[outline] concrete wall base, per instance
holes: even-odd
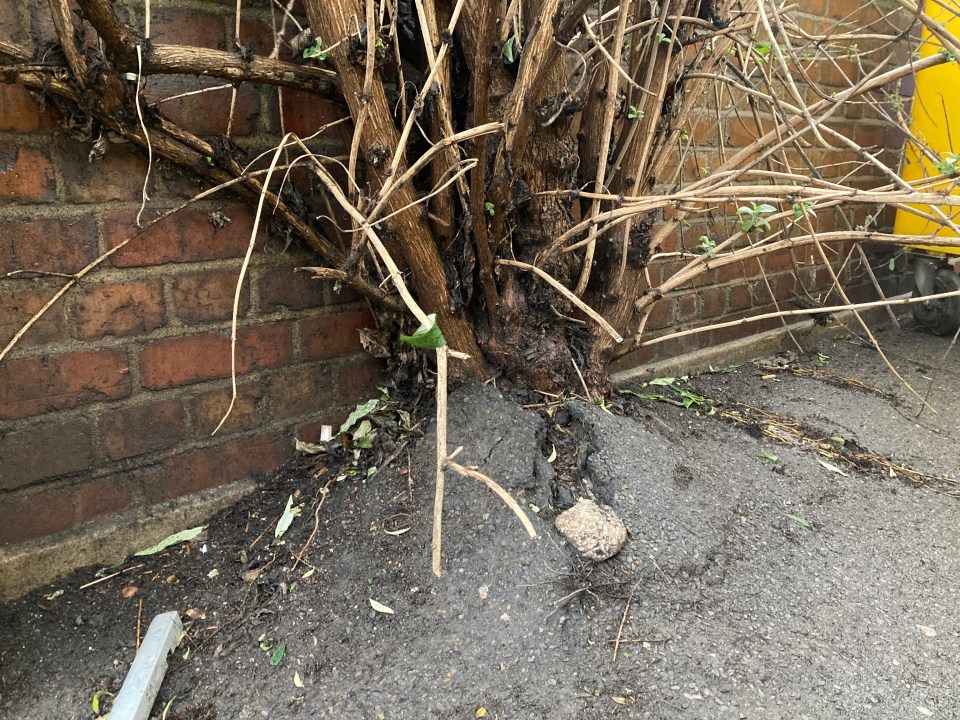
[[[257,487],[251,479],[148,507],[133,510],[47,537],[0,549],[0,601],[15,599],[35,588],[54,582],[79,567],[90,565],[108,566],[121,562],[133,553],[151,546],[173,533],[202,524],[217,511],[234,503]]]

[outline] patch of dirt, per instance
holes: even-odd
[[[960,473],[956,358],[938,366],[948,341],[906,331],[883,335],[891,357],[922,394],[930,377],[935,408],[916,417],[918,401],[889,375],[875,353],[845,338],[821,346],[819,354],[785,363],[794,373],[760,362],[674,383],[703,401],[685,407],[623,395],[605,402],[618,416],[580,401],[526,410],[488,386],[471,384],[450,396],[450,447],[465,446],[458,460],[498,480],[528,511],[540,535],[531,541],[510,511],[481,482],[448,476],[441,579],[430,573],[433,429],[407,446],[395,445],[391,465],[367,478],[368,451],[354,476],[335,482],[342,469],[333,464],[315,476],[312,462],[288,465],[242,502],[214,517],[202,537],[97,574],[89,568],[0,608],[0,718],[93,718],[93,696],[107,709],[134,657],[137,637],[157,613],[176,609],[186,626],[152,713],[173,720],[315,717],[372,718],[885,718],[960,717],[960,615],[956,611],[960,504],[945,492]],[[613,507],[630,530],[627,546],[611,560],[595,564],[577,556],[553,529],[553,518],[580,497]],[[942,486],[921,488],[883,470],[856,470],[828,447],[766,432],[773,416],[932,476],[941,476]],[[273,529],[291,495],[303,511],[278,543]],[[747,423],[725,422],[723,414],[745,404],[768,412]],[[322,498],[315,535],[301,563],[295,559],[314,531],[314,509]],[[660,386],[634,389],[672,399],[673,390]],[[854,378],[865,387],[839,382],[834,375]]]

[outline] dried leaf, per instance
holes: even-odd
[[[406,527],[395,530],[384,530],[385,534],[394,536],[398,536],[407,533],[411,528],[409,527]]]
[[[192,540],[208,527],[204,525],[176,533],[165,538],[155,545],[135,553],[135,556],[145,556],[157,553],[175,544]]]
[[[824,467],[830,471],[834,473],[838,474],[844,477],[849,477],[849,474],[845,472],[835,465],[820,458],[817,458],[819,463]]]
[[[475,714],[475,718],[482,718],[486,717],[487,713],[487,711],[484,707],[480,706],[477,710]]]
[[[131,586],[124,587],[121,593],[122,597],[126,599],[132,598],[140,589],[136,586]]]
[[[299,438],[295,438],[295,451],[311,455],[326,453],[328,449],[326,443],[309,443],[301,441]]]
[[[547,457],[547,462],[552,464],[557,458],[557,453],[555,445],[552,445],[552,449],[550,454],[548,458]]]
[[[395,614],[395,611],[389,607],[377,601],[370,597],[369,602],[372,608],[377,612],[385,614]]]
[[[920,630],[923,635],[927,637],[935,637],[937,633],[935,629],[931,627],[922,625],[916,625],[917,629]]]
[[[285,509],[279,520],[275,529],[275,538],[278,539],[282,537],[284,533],[288,530],[295,517],[301,514],[301,507],[293,507],[293,495],[290,495],[287,502]]]
[[[298,671],[295,671],[293,682],[296,687],[300,688],[304,688],[304,684]]]

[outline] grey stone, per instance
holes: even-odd
[[[595,561],[605,560],[617,554],[626,543],[627,533],[625,525],[615,511],[608,507],[598,505],[590,500],[580,500],[576,505],[560,514],[555,520],[558,531],[584,556]]]

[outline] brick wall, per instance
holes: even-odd
[[[253,223],[252,204],[227,195],[195,205],[138,236],[51,308],[0,365],[0,547],[61,532],[106,516],[219,486],[280,465],[291,453],[293,436],[315,439],[320,422],[337,422],[356,402],[368,396],[383,368],[360,352],[356,330],[374,324],[363,303],[292,271],[312,257],[261,232],[240,303],[237,354],[239,399],[231,417],[216,436],[211,436],[230,398],[229,321],[234,289]],[[70,121],[20,88],[0,85],[0,343],[5,344],[28,318],[55,295],[64,278],[8,273],[72,273],[133,234],[147,162],[128,145],[112,144],[102,161],[88,163],[89,147],[59,128]],[[799,282],[812,291],[825,284],[825,270],[787,253],[715,271],[657,304],[649,328],[659,332],[764,312],[796,295]],[[307,135],[336,115],[333,107],[288,91],[243,89],[238,95],[231,129],[234,141],[252,151],[268,147],[281,127]],[[153,38],[222,48],[233,47],[233,3],[176,4],[154,3]],[[197,134],[224,133],[231,91],[220,89],[164,103],[163,111]],[[730,97],[721,107],[721,120],[689,163],[691,173],[716,162],[721,150],[751,141],[758,128],[735,111],[742,98]],[[53,37],[44,5],[31,9],[27,0],[0,0],[0,38],[35,45]],[[152,169],[148,218],[191,197],[198,187],[180,171],[160,163]],[[692,336],[623,358],[619,366],[708,346],[779,325],[774,321]],[[831,19],[876,11],[852,0],[819,0],[802,17],[812,30],[831,26]],[[245,9],[240,41],[266,52],[272,45],[268,5]],[[842,126],[859,140],[896,148],[898,141],[861,107]],[[843,264],[843,252],[836,263],[856,299],[870,294],[858,256]],[[151,81],[147,96],[159,98],[217,83],[159,78]],[[824,58],[812,58],[809,70],[829,82],[840,83],[839,70]],[[675,271],[680,261],[668,260],[651,266],[655,283]],[[826,211],[817,218],[822,232],[839,227],[843,219]],[[684,229],[686,246],[695,247],[700,229]],[[882,157],[894,162],[895,148]],[[877,178],[862,174],[864,186]],[[852,161],[841,153],[833,162]]]
[[[809,295],[828,304],[842,304],[836,292],[830,293],[832,278],[811,245],[801,250],[781,252],[709,272],[655,304],[646,328],[648,339],[704,325],[711,321],[729,321],[797,307],[791,301]],[[699,141],[683,160],[683,178],[697,181],[724,159],[773,128],[771,118],[763,112],[755,119],[745,94],[735,90],[721,95],[718,110],[715,96],[708,95],[690,133]],[[891,34],[891,25],[883,18],[897,7],[886,0],[864,5],[856,0],[814,0],[798,5],[797,20],[807,33],[834,35],[864,26],[879,34]],[[795,47],[805,72],[828,93],[848,88],[891,52],[905,60],[913,46],[905,42],[866,54],[862,69],[847,55],[845,46],[827,43],[823,49]],[[887,166],[897,169],[904,137],[868,104],[857,102],[830,120],[829,126],[871,150]],[[634,351],[613,363],[615,371],[731,341],[784,326],[782,319],[769,320],[710,330]],[[872,188],[888,182],[879,168],[861,165],[862,158],[834,142],[835,150],[810,149],[808,156],[823,169],[825,180],[843,180],[854,188]],[[850,244],[832,244],[832,265],[853,303],[880,299],[861,256]],[[663,244],[663,254],[684,249],[697,255],[700,235],[724,239],[737,229],[736,203],[728,204],[716,218],[716,226],[698,220],[678,230],[679,242]],[[898,250],[877,246],[866,248],[868,261],[885,295],[891,296],[910,289],[905,262]],[[851,210],[819,210],[814,224],[818,233],[856,228],[878,209],[863,204]],[[656,287],[690,261],[668,258],[651,262],[651,285]],[[891,229],[894,213],[885,211],[878,216],[874,229]],[[903,91],[904,114],[909,116],[910,89],[890,87],[891,97]],[[788,152],[793,171],[808,172],[798,153]],[[870,51],[871,43],[859,40],[857,51]],[[890,259],[896,257],[894,272],[888,269]],[[811,102],[819,99],[807,90],[806,97]],[[791,168],[777,166],[763,169],[787,170]]]
[[[312,261],[311,255],[260,232],[240,303],[237,343],[238,401],[223,429],[211,436],[230,400],[230,318],[235,288],[253,225],[253,203],[225,194],[162,221],[126,245],[55,304],[0,364],[0,547],[61,532],[99,518],[222,485],[277,467],[292,455],[293,436],[316,441],[320,423],[336,423],[375,386],[383,368],[360,350],[357,329],[375,324],[363,301],[293,270]],[[128,145],[112,144],[101,162],[88,163],[89,147],[59,129],[66,119],[22,89],[0,84],[0,347],[6,344],[28,318],[54,296],[66,279],[34,273],[73,273],[134,234],[147,161]],[[154,12],[155,37],[189,31],[197,44],[225,47],[232,38],[232,4],[207,13],[162,6]],[[252,150],[269,146],[280,128],[276,90],[240,92],[232,131],[235,142]],[[197,133],[222,133],[231,98],[227,89],[166,103],[163,109]],[[51,37],[43,4],[35,12],[16,0],[0,0],[0,38],[25,43]],[[179,170],[161,163],[153,168],[146,220],[194,195],[199,187]],[[289,103],[285,126],[307,135],[329,118],[329,107]],[[257,10],[244,25],[241,34],[262,43],[269,12]],[[157,97],[171,94],[172,81],[161,79],[151,87]]]

